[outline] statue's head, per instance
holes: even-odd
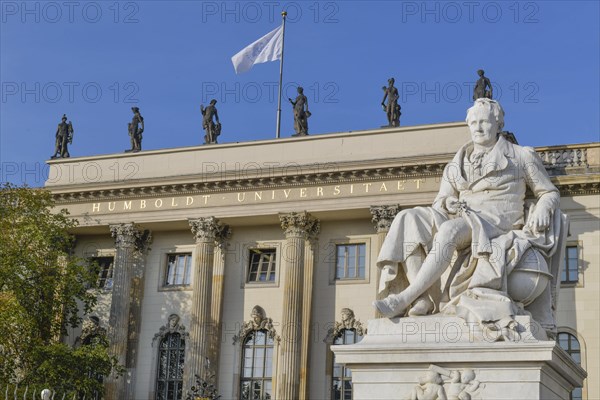
[[[66,114],[63,114],[62,119],[63,123],[64,122],[68,119],[67,118]]]
[[[254,306],[251,312],[251,317],[254,323],[258,325],[262,322],[262,320],[266,318],[266,313],[262,307],[258,305]]]
[[[467,110],[467,114],[466,121],[470,130],[472,139],[474,143],[484,146],[492,146],[497,140],[500,132],[504,126],[504,111],[497,101],[486,98],[480,98],[475,101],[473,106]]]
[[[131,107],[131,109],[134,113],[138,113],[139,112],[139,108],[137,107]]]
[[[393,85],[395,83],[395,79],[393,77],[389,79],[388,78],[388,83],[389,85]]]
[[[468,383],[475,379],[475,372],[471,369],[464,369],[461,375],[461,382],[466,384],[467,383]]]
[[[484,70],[480,69],[477,71],[477,73],[481,78],[484,74]]]
[[[216,99],[212,99],[210,102],[211,105],[214,105],[218,102],[217,101]]]
[[[297,89],[298,93],[302,94],[303,92],[303,87],[299,86]]]

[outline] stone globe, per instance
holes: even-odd
[[[548,265],[544,257],[536,249],[528,248],[523,255],[518,263],[509,275],[507,280],[508,294],[514,301],[519,302],[526,306],[530,304],[540,295],[541,295],[553,277],[549,272]]]

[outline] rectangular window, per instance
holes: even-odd
[[[358,243],[356,244],[340,244],[336,245],[336,267],[335,278],[336,280],[357,279],[365,279],[365,261],[366,243]]]
[[[179,254],[171,254],[167,255],[167,264],[165,272],[164,287],[176,286],[187,286],[191,284],[190,274],[191,270],[192,257],[191,253],[183,253]]]
[[[565,263],[563,267],[561,279],[561,283],[577,283],[578,281],[579,259],[578,248],[577,244],[572,246],[567,246],[566,249],[565,259]]]
[[[88,260],[98,272],[98,276],[97,285],[98,288],[108,290],[112,289],[113,283],[113,273],[114,257],[92,257]]]
[[[256,282],[274,282],[276,277],[276,249],[270,248],[259,249],[250,249],[249,265],[247,279],[247,283]]]

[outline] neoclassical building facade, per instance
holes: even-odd
[[[366,321],[378,317],[370,302],[377,297],[378,272],[374,262],[393,218],[400,209],[431,204],[439,188],[443,167],[470,137],[466,123],[437,124],[258,141],[51,160],[47,188],[53,192],[59,208],[67,208],[78,221],[76,255],[95,261],[99,267],[98,305],[93,313],[108,331],[111,351],[127,369],[123,378],[106,377],[107,399],[184,399],[190,387],[206,382],[204,396],[216,391],[224,399],[278,398],[351,399],[351,372],[336,362],[329,345],[354,343],[367,334]],[[572,393],[572,398],[599,399],[600,346],[600,245],[600,143],[536,147],[561,195],[561,208],[571,219],[558,308],[559,344],[589,372],[583,388]],[[73,343],[80,332],[72,329],[64,341]]]

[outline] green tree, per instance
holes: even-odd
[[[66,331],[66,326],[77,327],[82,321],[82,316],[87,314],[94,308],[96,297],[92,289],[97,277],[96,272],[84,260],[76,258],[71,253],[75,238],[68,232],[77,226],[77,221],[69,217],[66,210],[56,210],[51,193],[46,190],[3,184],[0,191],[0,383],[37,384],[47,385],[55,390],[102,391],[102,386],[97,377],[109,374],[116,360],[108,355],[108,345],[105,337],[74,349],[60,342]]]

